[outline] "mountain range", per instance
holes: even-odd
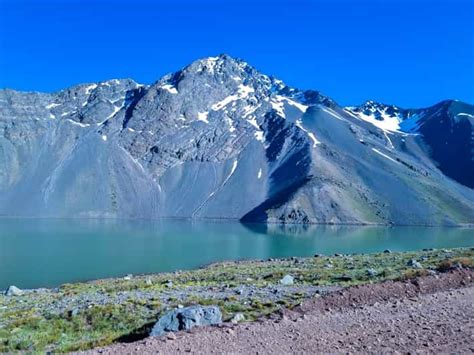
[[[448,99],[428,108],[406,109],[369,101],[358,107],[344,107],[317,91],[292,88],[275,78],[262,74],[244,61],[225,55],[198,60],[177,72],[165,76],[151,85],[142,85],[128,79],[78,85],[55,93],[23,92],[6,89],[0,91],[0,216],[37,217],[237,219],[243,222],[292,223],[431,225],[461,225],[474,223],[474,105]]]

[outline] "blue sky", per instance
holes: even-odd
[[[79,83],[129,77],[143,83],[151,83],[167,73],[175,71],[198,58],[224,53],[244,59],[262,72],[273,75],[296,87],[319,90],[345,105],[357,104],[369,99],[410,107],[428,106],[446,98],[454,98],[474,103],[474,0],[365,0],[361,1],[335,0],[240,1],[226,0],[176,1],[70,0],[0,0],[0,86],[21,90],[54,91]]]

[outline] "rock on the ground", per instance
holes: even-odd
[[[154,326],[149,336],[160,336],[168,332],[184,330],[188,330],[196,326],[206,326],[220,324],[222,321],[222,315],[220,309],[216,306],[201,306],[197,305],[178,309],[176,309],[167,313],[162,317],[158,321]]]
[[[367,268],[367,272],[366,270],[368,276],[370,277],[374,277],[377,276],[378,273],[377,272],[375,269],[369,268],[368,270]]]
[[[294,277],[290,275],[286,275],[280,280],[280,284],[285,285],[293,285],[294,283]]]
[[[232,323],[237,323],[241,322],[245,320],[245,315],[241,313],[236,313],[232,319],[231,320]]]
[[[68,315],[71,317],[77,316],[79,314],[79,310],[78,308],[74,308],[68,311]]]
[[[18,296],[23,294],[23,291],[17,287],[13,285],[10,285],[5,292],[5,295],[8,296]]]
[[[409,266],[413,268],[419,269],[423,268],[422,267],[421,263],[414,259],[413,259],[409,261],[408,260],[407,266]]]

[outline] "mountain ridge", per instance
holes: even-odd
[[[404,109],[371,101],[357,107],[341,107],[333,100],[317,91],[291,88],[278,79],[262,74],[245,62],[225,55],[197,60],[177,72],[168,74],[150,85],[141,85],[130,79],[113,79],[97,83],[81,84],[53,93],[25,93],[8,90],[0,90],[0,164],[6,167],[0,175],[0,214],[20,216],[130,217],[229,218],[251,222],[282,223],[439,224],[456,225],[474,222],[473,161],[473,106],[457,101],[445,101],[424,109]],[[405,211],[404,205],[411,205],[411,211]]]

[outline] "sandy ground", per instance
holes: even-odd
[[[280,314],[252,323],[242,323],[237,325],[225,324],[219,327],[207,328],[195,328],[189,332],[182,332],[158,338],[148,338],[134,343],[116,344],[106,348],[96,349],[92,353],[178,353],[182,352],[205,353],[322,353],[361,353],[425,352],[438,353],[474,353],[474,296],[473,271],[462,270],[439,275],[419,278],[408,281],[386,282],[379,284],[354,287],[322,297],[309,300],[294,310],[283,310]]]

